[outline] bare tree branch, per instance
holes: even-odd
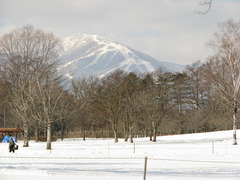
[[[208,13],[211,9],[212,4],[212,0],[201,0],[199,3],[200,7],[201,6],[207,7],[207,10],[203,11],[195,11],[196,15],[197,14],[203,15]]]

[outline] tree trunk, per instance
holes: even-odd
[[[133,133],[132,129],[134,128],[130,127],[129,126],[129,131],[130,139],[130,143],[133,143]]]
[[[86,141],[86,131],[84,127],[82,131],[83,135],[83,141]]]
[[[125,135],[124,142],[127,142],[129,137],[129,134],[127,132]]]
[[[64,138],[64,135],[65,131],[63,127],[61,129],[61,140],[65,139]]]
[[[142,133],[143,137],[147,137],[147,133],[145,129],[144,129]]]
[[[129,137],[129,127],[128,129],[129,126],[126,120],[125,119],[124,126],[124,142],[127,142]]]
[[[152,139],[153,133],[153,128],[151,128],[150,133],[150,141],[154,140]]]
[[[126,127],[124,128],[125,130],[124,129],[125,133],[124,132],[125,135],[124,142],[127,142],[129,137],[129,129],[128,131]]]
[[[49,119],[49,122],[47,124],[47,145],[46,149],[49,150],[51,149],[51,123]]]
[[[234,106],[233,121],[233,145],[237,145],[237,140],[236,129],[237,131],[236,121],[237,109],[238,111],[237,107],[236,98],[234,101],[233,107]]]
[[[118,141],[117,129],[113,127],[114,137],[114,142],[117,143]]]
[[[153,127],[153,141],[151,142],[156,142],[157,132],[157,127]]]
[[[29,131],[28,126],[26,122],[25,121],[23,127],[24,125],[24,140],[23,147],[29,147]]]
[[[37,125],[35,128],[35,141],[38,142],[39,140],[39,127]]]

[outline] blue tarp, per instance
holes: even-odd
[[[10,136],[5,136],[3,140],[1,141],[4,143],[9,143],[10,141]],[[16,141],[17,143],[17,141],[16,137],[12,137],[15,143]]]

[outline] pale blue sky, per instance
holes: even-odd
[[[236,21],[240,19],[240,0],[213,0],[212,9],[207,15],[198,15],[193,13],[197,10],[204,10],[207,8],[199,6],[199,0],[0,0],[0,36],[15,28],[21,27],[28,24],[31,24],[46,31],[50,31],[59,37],[62,38],[77,32],[82,32],[100,35],[114,40],[135,49],[145,53],[161,61],[173,62],[183,64],[188,64],[198,60],[204,61],[207,56],[212,52],[206,48],[205,43],[211,39],[213,34],[217,29],[217,24],[231,18]]]

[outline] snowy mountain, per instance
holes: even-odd
[[[160,67],[163,67],[166,71],[174,72],[183,70],[184,66],[172,63],[161,62],[145,54],[113,41],[112,40],[95,35],[91,35],[82,33],[78,33],[71,36],[67,37],[63,39],[63,50],[61,54],[59,71],[64,74],[70,78],[86,77],[91,75],[96,76],[101,78],[110,73],[118,69],[121,69],[128,72],[143,73],[152,72],[156,70]]]

